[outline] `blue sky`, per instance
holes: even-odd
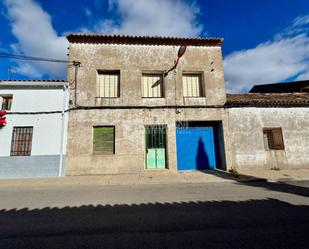
[[[226,85],[229,92],[240,92],[247,91],[254,83],[268,83],[295,80],[309,79],[309,0],[261,0],[251,1],[237,0],[220,2],[216,1],[164,0],[64,0],[2,0],[0,4],[0,52],[4,52],[51,58],[66,59],[67,48],[66,34],[72,32],[116,33],[123,34],[177,36],[195,37],[199,36],[222,37],[226,40],[223,47],[224,64]],[[6,60],[0,58],[0,79],[7,79],[9,66],[12,70],[12,79],[23,79],[40,78],[47,79],[64,79],[66,75],[65,68],[63,64]]]

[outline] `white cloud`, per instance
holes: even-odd
[[[12,32],[18,42],[13,45],[15,53],[16,52],[37,57],[41,57],[61,59],[67,59],[66,54],[67,41],[65,37],[56,35],[57,33],[52,26],[50,15],[42,9],[42,8],[38,3],[33,0],[5,0],[4,3],[7,9],[7,16],[11,23]],[[58,78],[65,78],[66,74],[66,68],[65,64],[40,62],[18,62],[19,66],[15,68],[18,72],[18,73],[26,75],[30,77],[39,77],[44,74],[39,71],[46,73],[51,77]]]
[[[43,73],[34,66],[28,63],[20,63],[17,67],[13,67],[11,70],[11,72],[16,73],[27,76],[27,77],[34,78],[41,78],[43,75]]]
[[[196,5],[188,3],[182,0],[109,0],[109,10],[113,12],[119,16],[121,22],[116,22],[110,19],[103,20],[94,27],[95,32],[135,35],[150,35],[173,36],[196,36],[200,35],[204,28],[196,21],[199,13],[199,9]]]
[[[251,49],[234,52],[224,58],[224,66],[227,89],[229,92],[248,91],[255,83],[272,83],[284,81],[291,78],[302,79],[309,79],[309,36],[307,35],[309,20],[309,15],[296,18],[291,26],[287,28],[281,33],[274,36],[275,38],[269,41],[260,44],[256,47]]]
[[[189,4],[183,0],[109,0],[109,11],[118,18],[117,22],[113,19],[102,19],[91,27],[77,29],[83,32],[116,33],[135,35],[197,36],[201,34],[203,27],[197,21],[199,10],[195,4]],[[7,10],[5,16],[9,19],[13,34],[17,40],[17,44],[11,44],[11,47],[15,53],[39,57],[43,57],[61,59],[65,60],[67,52],[67,42],[65,37],[57,34],[56,30],[52,27],[52,20],[50,16],[36,0],[3,0]],[[65,78],[66,74],[66,68],[65,64],[40,62],[26,62],[18,61],[18,66],[14,68],[19,73],[27,76],[36,78],[48,73],[50,78]],[[85,13],[90,19],[93,15],[90,9],[86,8]],[[100,4],[101,2],[97,0],[95,3]]]

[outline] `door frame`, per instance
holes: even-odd
[[[175,130],[175,150],[176,156],[175,154],[176,162],[176,169],[178,170],[177,150],[177,146],[176,137],[177,136],[176,131],[178,127],[183,127],[187,126],[187,128],[194,127],[213,127],[214,144],[215,148],[216,165],[216,169],[222,170],[226,171],[226,157],[225,144],[224,133],[223,124],[223,120],[178,120],[175,125],[176,129]]]
[[[152,171],[153,170],[157,171],[158,170],[168,170],[169,168],[168,151],[168,128],[167,124],[151,124],[147,125],[144,125],[144,170]],[[146,131],[147,127],[164,127],[165,131],[165,168],[157,169],[148,169],[147,166],[147,151],[146,153],[147,148],[147,144]]]

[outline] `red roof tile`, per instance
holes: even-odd
[[[76,43],[113,44],[148,45],[162,45],[193,46],[221,46],[223,43],[223,38],[209,38],[203,37],[195,38],[173,37],[146,36],[134,36],[120,35],[98,34],[68,34],[67,38],[70,43]]]
[[[249,106],[256,107],[254,106],[261,107],[277,107],[294,106],[298,106],[300,107],[305,106],[309,106],[309,93],[247,93],[243,94],[227,94],[227,99],[226,106],[233,107]]]

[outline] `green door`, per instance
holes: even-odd
[[[146,126],[145,132],[146,142],[146,168],[149,169],[162,169],[166,168],[166,126]]]
[[[147,169],[156,169],[156,149],[147,149],[146,152],[146,161]]]

